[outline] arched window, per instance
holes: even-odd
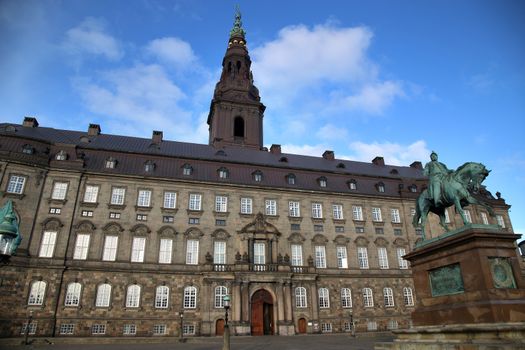
[[[228,293],[227,288],[224,286],[217,286],[215,289],[215,296],[214,301],[215,299],[214,307],[217,308],[223,308],[224,306],[224,298]]]
[[[229,174],[228,168],[222,167],[217,170],[219,178],[224,179],[228,178]]]
[[[307,306],[307,301],[306,288],[302,287],[298,287],[294,289],[296,290],[295,291],[296,307],[299,308],[306,308]]]
[[[323,176],[319,178],[318,177],[318,182],[319,186],[323,188],[327,187],[327,178]]]
[[[385,187],[384,183],[380,182],[376,184],[376,188],[378,192],[383,193],[385,192]]]
[[[26,154],[33,154],[34,152],[34,147],[28,144],[25,144],[22,148],[22,152]]]
[[[65,306],[77,306],[79,305],[81,289],[81,284],[77,282],[72,283],[68,284],[66,292],[65,302]]]
[[[245,134],[245,126],[244,119],[241,117],[239,116],[234,119],[234,137],[244,138]]]
[[[155,163],[153,161],[149,160],[144,163],[144,171],[148,173],[152,173],[154,171],[155,167]]]
[[[99,285],[97,289],[96,302],[95,306],[98,307],[109,307],[111,294],[111,285],[106,283],[104,284]]]
[[[404,287],[403,289],[403,293],[405,306],[412,306],[414,305],[414,301],[412,291],[412,289],[408,287]]]
[[[391,288],[390,288],[387,287],[383,289],[384,301],[385,308],[386,307],[394,307],[394,301],[393,292]]]
[[[169,291],[169,287],[165,286],[158,286],[156,289],[155,303],[155,307],[158,308],[168,308]]]
[[[352,179],[348,181],[347,184],[350,190],[356,190],[357,188],[357,181],[353,179]]]
[[[28,305],[41,305],[43,304],[46,286],[46,282],[40,281],[36,281],[32,283],[28,300]]]
[[[363,292],[364,307],[373,307],[374,305],[373,294],[371,289],[369,288],[363,288],[362,292]]]
[[[253,180],[257,182],[261,182],[263,177],[263,175],[261,171],[257,170],[256,171],[252,173],[253,179]]]
[[[66,160],[68,156],[66,152],[63,150],[61,150],[56,154],[55,159],[61,161]]]
[[[110,169],[112,169],[116,167],[117,161],[116,159],[112,157],[108,157],[105,161],[105,168]]]
[[[128,286],[127,290],[126,301],[126,307],[134,308],[139,307],[141,289],[139,285],[134,284],[129,286]]]
[[[184,301],[183,305],[185,309],[195,309],[196,307],[196,303],[197,291],[196,287],[190,286],[184,288]]]
[[[293,174],[291,173],[286,176],[287,182],[290,185],[295,185],[296,183],[296,176]]]
[[[187,176],[192,175],[193,170],[192,166],[188,164],[184,164],[182,168],[183,168],[183,175]]]
[[[352,306],[351,290],[348,288],[342,288],[341,291],[341,304],[343,308],[351,308]]]
[[[330,307],[329,296],[329,292],[327,288],[319,288],[318,295],[319,293],[319,308],[328,308]]]

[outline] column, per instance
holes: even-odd
[[[273,259],[273,250],[272,248],[273,244],[273,240],[271,239],[269,240],[268,241],[268,255],[269,259],[268,264],[272,264],[274,260]]]
[[[285,299],[286,311],[285,315],[285,320],[289,321],[293,320],[292,309],[292,299],[291,292],[292,294],[291,282],[285,282],[283,286],[283,291]]]
[[[232,298],[233,304],[232,317],[232,321],[241,321],[241,312],[242,308],[241,304],[242,300],[240,285],[240,281],[233,281],[232,284]]]
[[[241,309],[242,321],[250,321],[249,316],[249,309],[250,305],[249,294],[249,282],[243,281],[241,284],[241,296],[242,294]]]
[[[277,300],[276,300],[278,308],[278,321],[282,321],[286,320],[285,310],[286,306],[283,293],[284,288],[284,284],[283,282],[279,282],[277,286],[277,288],[275,288],[276,296]]]
[[[318,308],[319,306],[317,294],[317,286],[314,282],[311,286],[310,296],[312,315],[312,319],[318,321],[319,317],[319,310]]]

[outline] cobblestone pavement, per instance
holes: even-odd
[[[393,337],[387,334],[377,334],[375,335],[368,335],[358,336],[354,338],[348,335],[315,335],[293,336],[289,337],[281,336],[239,337],[231,337],[231,350],[261,350],[265,349],[276,350],[373,350],[375,343],[392,341]],[[130,343],[130,339],[125,339],[122,343],[108,344],[80,344],[75,342],[74,344],[46,344],[40,340],[31,345],[25,346],[5,346],[0,345],[0,349],[8,349],[69,350],[144,350],[222,350],[222,338],[194,338],[186,343],[180,343],[173,339],[173,342],[157,343]]]

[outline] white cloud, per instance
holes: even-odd
[[[87,53],[94,55],[101,55],[110,60],[119,60],[124,54],[120,47],[119,42],[105,31],[105,25],[104,21],[99,19],[88,17],[81,23],[78,26],[67,31],[65,40],[62,46],[70,53],[79,55]]]
[[[408,145],[387,142],[383,143],[378,143],[376,142],[368,144],[360,141],[351,143],[349,147],[352,153],[351,159],[369,162],[377,156],[382,156],[384,159],[386,164],[393,165],[407,166],[417,160],[422,161],[428,158],[431,151],[427,148],[426,142],[422,140],[417,141]]]
[[[331,149],[325,145],[321,144],[315,145],[301,145],[285,144],[281,146],[281,148],[283,153],[305,155],[317,157],[321,157],[325,150]]]
[[[385,109],[390,105],[396,97],[400,97],[405,95],[399,82],[386,81],[385,82],[365,85],[357,94],[345,97],[341,104],[352,110],[360,110],[372,114],[382,114]]]
[[[147,52],[155,56],[160,60],[169,64],[172,64],[178,66],[175,68],[183,68],[193,62],[197,59],[192,49],[190,44],[176,37],[166,37],[164,38],[156,39],[150,42],[146,48]]]
[[[340,126],[336,126],[332,124],[326,124],[319,129],[316,134],[316,137],[323,140],[327,140],[332,141],[338,139],[343,139],[348,138],[348,131]]]

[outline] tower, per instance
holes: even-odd
[[[236,10],[234,25],[230,33],[228,45],[222,64],[222,71],[220,79],[216,85],[207,122],[209,126],[209,144],[219,148],[225,145],[233,145],[258,149],[262,148],[263,142],[263,114],[266,107],[261,103],[258,89],[254,86],[252,73],[250,69],[251,62],[246,45],[245,32],[242,26],[240,10]]]

